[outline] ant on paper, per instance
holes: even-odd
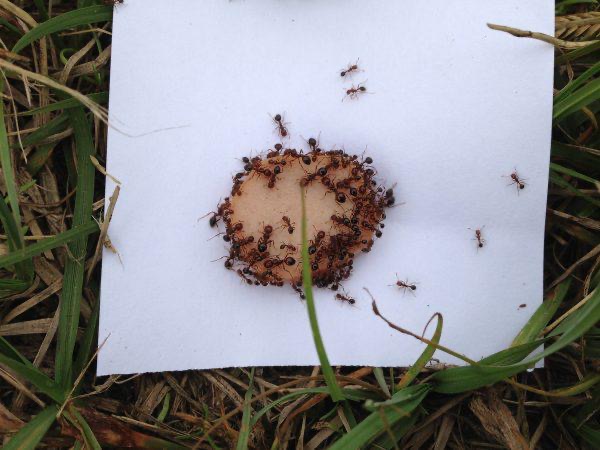
[[[283,138],[288,136],[288,131],[286,125],[288,124],[283,121],[284,120],[281,114],[277,114],[272,118],[275,123],[277,127],[278,134]]]
[[[345,291],[344,294],[338,293],[335,296],[335,298],[341,301],[344,301],[350,304],[350,305],[354,305],[356,302],[356,301],[353,297],[349,296]]]
[[[516,169],[508,176],[504,176],[502,177],[509,178],[513,181],[506,186],[516,185],[517,190],[517,194],[519,191],[524,189],[527,183],[525,183],[525,179],[521,178],[518,173]]]
[[[400,279],[397,273],[396,272],[396,276],[397,280],[395,284],[389,285],[387,286],[397,286],[401,289],[402,289],[404,293],[408,290],[410,292],[414,295],[414,291],[416,291],[417,287],[415,282],[410,282],[407,280],[400,280]]]
[[[475,236],[475,238],[471,239],[477,241],[477,247],[478,249],[483,247],[486,242],[482,235],[482,231],[485,226],[484,226],[480,228],[482,229],[476,229],[474,230]],[[469,228],[467,229],[471,230],[473,229]]]
[[[366,93],[367,90],[363,83],[360,83],[356,86],[352,85],[349,89],[346,90],[346,94],[342,101],[347,97],[351,99],[358,99],[360,95]]]
[[[345,77],[351,75],[356,72],[360,71],[358,64],[359,59],[357,59],[355,63],[349,63],[347,68],[343,69],[340,73],[340,77]]]

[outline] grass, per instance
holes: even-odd
[[[311,294],[309,267],[304,271],[308,314],[322,367],[257,368],[165,373],[95,379],[93,366],[98,316],[99,268],[95,266],[100,227],[96,223],[104,207],[104,175],[94,165],[104,165],[106,154],[106,109],[109,72],[104,56],[110,43],[111,8],[99,0],[55,1],[51,11],[43,0],[13,2],[0,0],[0,81],[4,94],[0,112],[0,222],[0,432],[5,448],[121,448],[131,444],[141,448],[384,448],[566,448],[600,448],[599,398],[600,316],[600,213],[600,137],[596,115],[600,107],[600,37],[597,1],[557,1],[557,23],[557,39],[533,35],[556,45],[555,88],[544,276],[547,298],[507,349],[461,368],[432,367],[429,363],[440,352],[454,352],[439,345],[443,330],[443,317],[435,316],[435,332],[420,358],[409,368],[336,368],[329,365]],[[411,333],[386,320],[376,308],[382,324],[403,333]],[[545,356],[545,369],[526,371]],[[519,37],[521,30],[503,29]]]

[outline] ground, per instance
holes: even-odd
[[[100,0],[0,1],[0,62],[3,102],[0,111],[0,217],[2,224],[0,253],[0,431],[6,448],[134,447],[143,448],[458,448],[563,449],[600,448],[598,356],[600,352],[599,229],[600,138],[596,114],[599,108],[600,15],[596,1],[558,1],[556,38],[507,29],[523,39],[544,39],[556,48],[554,119],[544,266],[545,302],[510,348],[477,366],[455,369],[436,366],[434,352],[453,351],[439,347],[436,333],[423,356],[410,368],[331,368],[321,347],[308,283],[307,304],[321,361],[321,367],[247,368],[96,378],[94,363],[102,244],[112,249],[108,224],[99,221],[103,211],[111,208],[104,198],[108,88],[112,7]],[[547,353],[545,369],[526,371],[533,361],[526,356],[543,342]],[[397,332],[411,333],[391,323]]]

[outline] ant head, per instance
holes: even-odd
[[[308,139],[308,142],[309,146],[314,147],[318,144],[317,143],[316,139],[311,137],[311,138]]]
[[[279,122],[283,119],[282,118],[280,114],[276,114],[274,117],[274,120],[278,122]]]

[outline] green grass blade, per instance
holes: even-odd
[[[60,304],[60,313],[55,366],[57,382],[66,389],[70,387],[73,380],[72,367],[74,349],[79,321],[80,305],[84,276],[84,260],[87,250],[87,237],[79,237],[69,245],[70,255],[66,262],[63,280],[63,287]],[[82,107],[65,112],[70,116],[74,132],[77,156],[77,189],[73,221],[73,227],[86,224],[91,219],[95,172],[90,158],[95,152],[90,124]]]
[[[436,349],[435,345],[428,344],[424,351],[414,364],[408,370],[398,383],[397,388],[399,390],[407,386],[412,382],[431,359]],[[430,340],[435,344],[439,344],[442,332],[443,324],[443,318],[441,314],[437,313],[434,317],[438,319],[435,332]]]
[[[73,373],[74,373],[76,377],[82,372],[90,360],[93,353],[99,316],[100,303],[96,294],[96,299],[86,328],[78,348],[77,356],[74,365]],[[81,385],[77,388],[80,389]]]
[[[306,300],[309,319],[316,349],[320,362],[322,372],[330,392],[331,398],[335,401],[340,401],[344,398],[341,390],[337,382],[332,368],[329,362],[319,329],[314,301],[312,286],[312,273],[309,261],[307,231],[306,204],[304,189],[301,187],[302,221],[302,264],[303,268],[302,272],[303,284]]]
[[[575,112],[580,110],[591,103],[600,99],[600,78],[596,78],[587,84],[569,95],[559,102],[554,104],[553,119],[561,119]]]
[[[102,449],[91,428],[85,419],[81,414],[75,407],[71,407],[68,412],[65,412],[65,416],[69,418],[69,420],[75,424],[78,429],[82,430],[86,449],[101,450]]]
[[[164,422],[164,421],[168,414],[170,406],[171,395],[170,392],[167,392],[164,398],[162,407],[160,412],[157,417],[157,421],[160,422]]]
[[[248,447],[248,443],[250,435],[251,429],[250,423],[252,416],[252,410],[251,401],[253,392],[254,368],[251,368],[249,386],[244,398],[244,403],[242,421],[238,439],[236,447],[236,450],[246,450]]]
[[[574,80],[567,84],[554,98],[554,104],[560,103],[570,96],[569,95],[581,86],[588,80],[600,72],[600,62],[598,62],[591,67]]]
[[[34,108],[18,113],[18,116],[32,116],[43,113],[53,112],[59,110],[63,110],[70,109],[81,106],[81,104],[77,99],[69,98],[70,99],[61,100],[42,107]],[[104,92],[94,93],[87,95],[87,98],[99,104],[103,104],[107,103],[109,97],[108,92]]]
[[[407,417],[401,418],[394,426],[390,427],[389,433],[387,430],[372,443],[372,448],[377,449],[381,449],[392,450],[390,449],[398,450],[399,448],[397,444],[415,425],[420,416],[417,412]]]
[[[4,256],[0,257],[0,268],[4,268],[13,265],[49,250],[65,245],[77,240],[85,239],[88,235],[99,231],[98,223],[90,219],[88,222],[81,225],[75,226],[67,231],[50,238],[43,239],[33,244]]]
[[[44,393],[57,402],[62,402],[65,396],[65,391],[61,388],[50,378],[38,369],[30,364],[25,364],[3,354],[0,354],[0,363],[7,366],[20,376],[36,387],[39,391]]]
[[[387,384],[384,373],[383,374],[383,369],[379,367],[374,367],[373,369],[373,373],[377,382],[379,386],[385,394],[386,396],[391,397],[391,393]]]
[[[3,450],[35,450],[40,442],[54,422],[58,411],[57,406],[53,405],[47,407],[43,410],[30,421],[17,433],[12,437],[8,443],[4,445]]]
[[[596,206],[596,207],[600,207],[600,202],[594,198],[582,192],[578,189],[574,187],[568,182],[558,175],[550,171],[550,180],[552,183],[564,188],[578,196],[584,199],[588,202]]]
[[[574,177],[587,182],[594,184],[598,183],[598,180],[595,179],[582,174],[576,171],[562,166],[555,163],[551,163],[550,168],[555,171],[561,173]]]
[[[380,403],[376,410],[369,415],[354,428],[331,446],[328,450],[351,450],[358,449],[366,445],[370,441],[384,432],[388,428],[393,426],[401,419],[409,416],[420,404],[430,390],[429,385],[419,385],[405,388],[394,395],[390,400]]]
[[[434,374],[431,379],[434,383],[434,390],[437,392],[451,394],[476,389],[505,379],[531,367],[538,361],[562,349],[582,336],[600,320],[600,289],[596,288],[591,294],[586,304],[572,314],[549,335],[556,337],[560,335],[556,341],[539,353],[528,357],[520,363],[503,366],[482,365],[452,368]],[[526,343],[524,347],[538,345],[538,341],[530,344]],[[510,350],[518,349],[516,347]]]
[[[113,7],[102,5],[97,5],[84,8],[77,9],[54,17],[40,24],[32,29],[16,42],[12,50],[14,53],[18,53],[30,44],[44,36],[73,28],[78,26],[109,21],[112,19]]]
[[[540,340],[533,341],[508,348],[487,357],[481,360],[479,364],[491,366],[507,366],[522,361],[535,350],[547,342],[547,339],[538,339]]]
[[[4,102],[0,107],[0,162],[6,186],[7,195],[14,221],[18,225],[21,221],[17,194],[16,183],[12,165],[10,148],[6,131],[6,127],[4,115]],[[0,91],[4,90],[4,83],[3,79],[0,79]]]
[[[538,338],[543,330],[547,325],[556,312],[558,308],[563,301],[567,293],[571,283],[570,278],[555,288],[553,296],[542,303],[531,317],[527,323],[512,342],[511,347],[516,346],[530,342]]]
[[[9,237],[9,246],[10,250],[20,249],[24,247],[23,231],[20,225],[21,221],[17,192],[16,182],[12,166],[11,155],[11,151],[8,140],[4,115],[4,102],[0,106],[0,162],[1,166],[7,193],[7,197],[10,204],[10,209],[6,204],[3,197],[0,203],[0,214],[2,222]],[[16,266],[17,276],[26,283],[33,280],[33,265],[32,261],[28,261]],[[4,87],[4,80],[0,77],[0,92],[2,92]]]
[[[3,337],[0,336],[0,353],[6,357],[10,358],[25,365],[34,368],[33,364],[15,348]]]
[[[64,131],[68,126],[68,118],[65,114],[61,114],[31,133],[22,138],[20,143],[16,142],[12,145],[11,149],[18,149],[22,146],[25,147],[34,145],[54,134]]]

